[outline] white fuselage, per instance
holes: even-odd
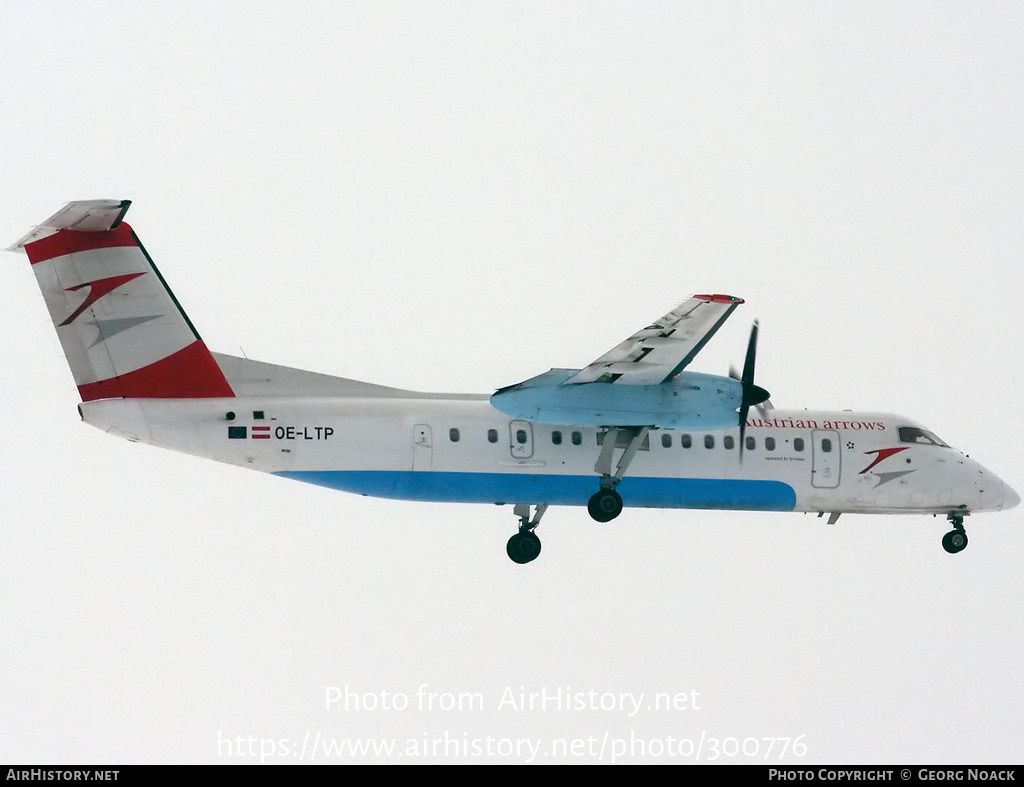
[[[485,395],[431,395],[397,391],[392,394],[312,397],[260,396],[225,399],[109,399],[81,404],[84,421],[125,438],[337,489],[378,497],[459,502],[585,505],[600,481],[594,470],[603,430],[515,421],[491,407]],[[902,513],[997,510],[1017,503],[1016,494],[978,463],[947,446],[900,441],[899,428],[918,426],[911,420],[893,414],[768,410],[764,415],[752,414],[746,427],[746,447],[740,459],[738,429],[706,431],[651,430],[618,488],[626,506],[829,512]]]

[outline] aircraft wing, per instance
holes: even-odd
[[[674,378],[686,367],[743,300],[733,296],[718,294],[700,294],[693,296],[652,324],[640,330],[562,383],[568,385],[603,382],[625,385],[656,385]]]

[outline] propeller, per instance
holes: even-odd
[[[742,398],[739,410],[739,458],[742,463],[745,440],[745,430],[748,413],[751,406],[759,405],[770,398],[770,393],[764,389],[754,384],[754,378],[757,341],[759,324],[756,319],[752,326],[746,353],[742,376],[738,375],[734,367],[730,367],[729,375],[742,383]]]

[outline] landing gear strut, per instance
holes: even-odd
[[[968,538],[963,526],[963,520],[965,512],[956,511],[948,513],[947,518],[951,523],[954,529],[944,535],[942,539],[942,545],[946,552],[954,555],[965,549],[968,544]]]
[[[520,518],[519,531],[508,540],[506,550],[510,559],[519,564],[524,564],[536,559],[541,550],[541,543],[539,538],[534,532],[547,508],[547,504],[538,505],[531,519],[530,504],[515,504],[513,513]]]
[[[610,428],[604,434],[601,451],[594,467],[595,472],[601,476],[600,489],[588,500],[588,512],[594,520],[602,523],[610,521],[618,516],[623,508],[622,498],[615,490],[650,430],[650,427],[630,427],[628,428]],[[611,470],[612,457],[618,441],[619,431],[629,436],[630,440],[618,462],[614,476]]]

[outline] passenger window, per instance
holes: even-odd
[[[706,435],[704,439],[704,444],[707,449],[713,449],[715,443],[713,435]]]
[[[450,428],[449,433],[449,437],[451,442],[458,442],[460,438],[460,430],[457,428]]]
[[[832,448],[832,444],[830,439],[824,438],[826,439],[822,439],[821,446],[823,453],[827,453],[831,452]]]
[[[551,438],[554,445],[560,445],[562,442],[562,435],[561,431],[556,430],[552,432]]]
[[[745,446],[747,450],[754,450],[756,447],[756,438],[752,436],[747,436],[745,439]]]
[[[571,440],[572,444],[577,446],[581,445],[582,441],[581,434],[579,431],[573,431],[571,434]]]
[[[680,436],[680,443],[682,448],[687,449],[691,448],[692,444],[692,439],[690,434],[685,434],[685,433]]]
[[[794,447],[795,451],[800,452],[804,450],[804,438],[795,438],[793,442]]]
[[[487,430],[487,436],[488,442],[493,443],[497,443],[498,439],[498,431],[492,428]]]
[[[764,441],[765,449],[768,451],[774,451],[776,447],[776,442],[775,438],[771,437],[766,437]]]
[[[672,444],[672,437],[669,433],[662,434],[661,441],[664,448],[670,448]]]
[[[527,444],[527,434],[526,430],[522,429],[516,429],[516,440],[518,444],[523,445]]]
[[[733,436],[729,435],[723,438],[723,447],[727,450],[732,450],[735,445],[735,440]]]

